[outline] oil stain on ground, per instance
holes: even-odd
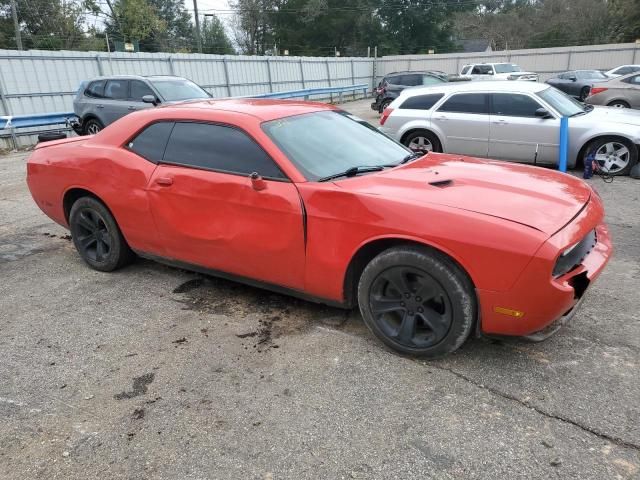
[[[342,328],[349,318],[349,311],[308,302],[284,295],[222,279],[203,276],[184,282],[172,291],[182,295],[172,299],[184,305],[184,309],[192,310],[202,313],[239,317],[260,314],[258,329],[237,335],[243,342],[245,349],[254,349],[260,351],[278,347],[274,340],[282,336],[302,333],[315,326],[322,325],[334,328]]]
[[[154,378],[154,373],[148,373],[138,377],[133,378],[133,385],[131,391],[124,391],[113,396],[117,400],[129,399],[143,395],[147,392],[148,386],[153,382]]]

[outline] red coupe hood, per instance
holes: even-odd
[[[585,183],[574,177],[547,169],[453,155],[431,153],[427,156],[406,165],[375,174],[365,175],[337,183],[341,186],[367,194],[441,205],[475,212],[501,218],[531,227],[551,235],[558,231],[576,216],[590,198],[591,190]]]

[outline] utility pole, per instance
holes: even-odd
[[[197,0],[193,0],[194,10],[195,19],[196,33],[196,37],[197,43],[198,53],[202,53],[202,45],[201,38],[200,23],[198,9],[197,4]]]
[[[11,6],[14,25],[15,31],[15,37],[18,50],[23,50],[20,31],[19,23],[17,13],[17,9],[16,5],[15,0],[11,0]]]

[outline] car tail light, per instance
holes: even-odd
[[[590,96],[596,95],[596,94],[604,92],[608,90],[608,88],[602,87],[591,87],[589,95]]]
[[[388,117],[389,117],[393,110],[392,108],[387,107],[383,112],[382,116],[380,120],[380,124],[381,126],[384,125]]]

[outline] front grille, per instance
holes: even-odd
[[[595,230],[592,230],[568,253],[559,257],[553,270],[553,277],[559,277],[571,271],[582,263],[582,262],[590,252],[596,246],[597,239]]]

